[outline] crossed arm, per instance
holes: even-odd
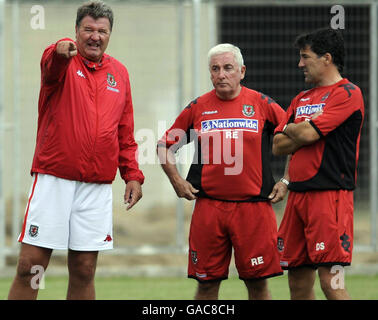
[[[283,178],[290,181],[288,170],[288,166],[291,159],[291,155],[300,148],[305,145],[311,144],[320,139],[320,135],[318,133],[310,123],[309,121],[304,121],[297,124],[291,123],[285,126],[282,133],[278,133],[274,136],[273,140],[273,144],[272,153],[275,155],[288,155],[285,168],[284,176]],[[287,186],[280,181],[278,181],[273,188],[272,192],[269,196],[273,204],[280,201],[285,197],[287,190]]]
[[[274,155],[287,155],[293,153],[303,146],[312,144],[313,143],[320,139],[320,135],[310,123],[309,121],[304,121],[296,124],[292,123],[288,124],[284,129],[282,133],[279,133],[274,136],[273,143],[273,147],[272,151]],[[315,119],[319,114],[314,115],[312,119]]]

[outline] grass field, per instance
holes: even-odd
[[[133,278],[122,276],[115,277],[97,277],[96,282],[96,289],[97,299],[102,300],[192,300],[196,286],[196,281],[191,279],[181,278]],[[346,275],[346,286],[353,300],[378,300],[378,275],[373,276],[353,275]],[[38,298],[41,300],[58,300],[65,299],[67,284],[67,277],[50,276],[45,278],[45,289],[41,290]],[[230,278],[222,283],[220,291],[220,300],[243,300],[247,299],[247,293],[243,282],[236,278]],[[287,275],[269,279],[269,286],[274,300],[285,300],[289,299],[289,294],[287,284]],[[12,278],[0,278],[0,299],[6,299]],[[315,287],[317,299],[325,299],[317,281]]]

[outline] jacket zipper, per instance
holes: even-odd
[[[95,77],[92,78],[94,78],[95,86],[95,105],[96,117],[95,134],[93,148],[93,153],[92,158],[94,162],[95,156],[96,147],[98,135],[98,124],[99,120],[98,111],[98,97],[97,82]]]

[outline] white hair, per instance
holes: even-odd
[[[240,69],[244,64],[244,62],[243,57],[239,48],[231,44],[227,43],[223,43],[215,46],[209,50],[208,55],[208,63],[210,68],[210,66],[211,58],[216,55],[230,52],[234,54],[235,60],[238,64]]]

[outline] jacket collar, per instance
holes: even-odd
[[[97,70],[99,70],[109,63],[110,59],[110,56],[104,53],[102,57],[100,62],[97,63],[89,60],[85,58],[78,53],[78,54],[88,69]]]

